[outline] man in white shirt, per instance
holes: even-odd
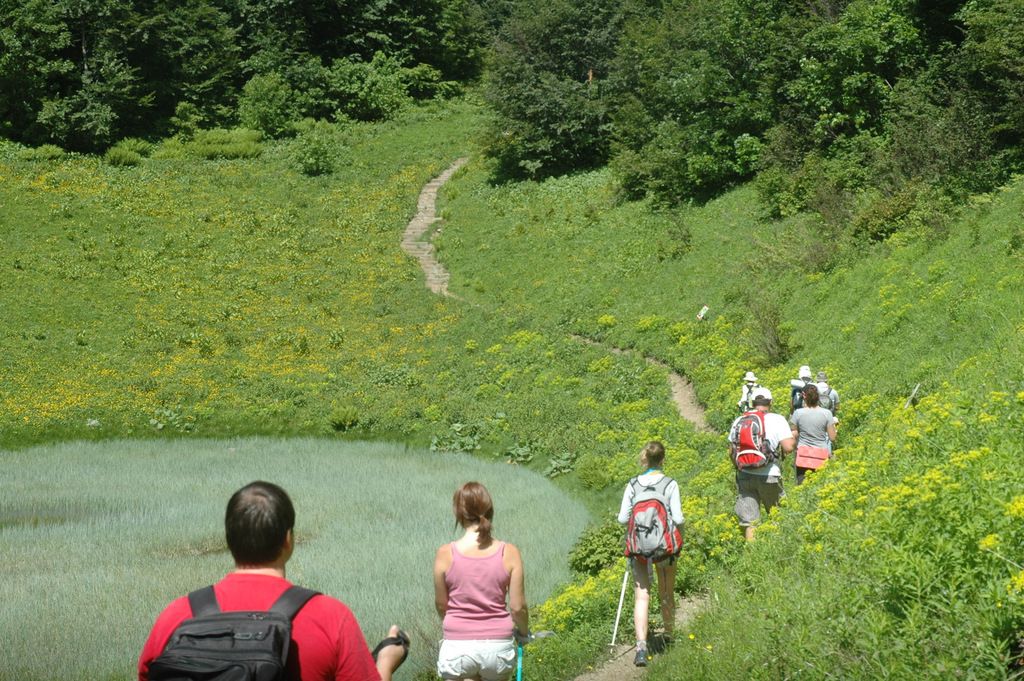
[[[756,526],[760,519],[760,506],[764,506],[766,514],[776,505],[784,494],[782,482],[782,471],[779,463],[784,455],[794,450],[795,442],[791,429],[785,417],[771,412],[772,396],[768,388],[760,387],[752,391],[754,410],[763,414],[766,438],[775,457],[760,467],[737,470],[736,477],[738,496],[735,506],[735,512],[747,540],[753,540]],[[737,441],[736,435],[742,416],[733,421],[730,431],[730,442]]]
[[[744,377],[744,383],[741,389],[741,397],[737,404],[740,413],[747,412],[753,408],[752,402],[753,396],[753,391],[757,388],[761,387],[757,380],[756,375],[751,371],[747,371]]]

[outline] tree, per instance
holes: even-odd
[[[498,114],[491,132],[488,152],[499,160],[499,175],[506,177],[539,177],[595,165],[605,161],[609,152],[610,122],[604,88],[622,25],[623,13],[621,3],[616,0],[525,0],[501,30],[486,81],[486,96]]]

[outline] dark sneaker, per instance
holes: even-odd
[[[635,666],[640,667],[646,667],[649,657],[647,651],[644,649],[638,649],[635,657],[634,662]]]

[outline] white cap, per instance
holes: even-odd
[[[755,401],[759,398],[764,398],[771,402],[772,396],[770,390],[764,387],[756,387],[751,393],[751,400]]]
[[[747,371],[744,376],[743,380],[747,382],[756,382],[757,380],[755,374],[751,371]]]
[[[802,365],[799,370],[798,375],[799,378],[803,378],[812,379],[812,373],[810,367],[806,365]]]

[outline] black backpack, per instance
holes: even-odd
[[[293,585],[281,595],[268,611],[221,611],[216,599],[213,586],[191,592],[188,596],[193,615],[176,628],[164,650],[149,666],[149,681],[283,681],[290,647],[292,619],[317,592]]]

